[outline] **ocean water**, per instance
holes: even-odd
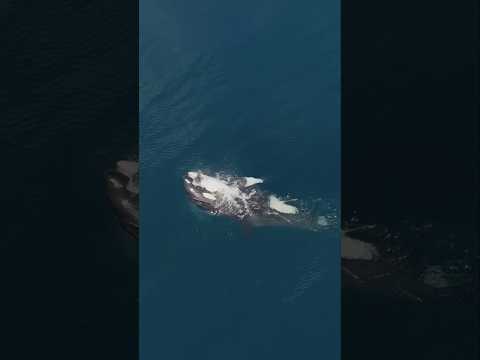
[[[254,228],[247,231],[236,221],[207,215],[192,205],[184,193],[182,175],[192,169],[263,178],[262,187],[276,194],[319,204],[318,215],[338,215],[340,199],[340,1],[256,1],[230,2],[210,0],[201,2],[141,0],[140,5],[140,152],[141,172],[140,313],[140,359],[289,359],[340,358],[340,248],[338,224],[321,232],[282,228]]]

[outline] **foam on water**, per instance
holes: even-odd
[[[252,186],[256,184],[262,183],[264,182],[263,179],[256,178],[252,177],[245,177],[246,183],[245,182],[245,187],[249,187]]]
[[[206,198],[210,199],[211,200],[216,200],[216,197],[210,193],[206,192],[205,191],[202,195]]]
[[[269,207],[279,212],[287,214],[297,214],[299,210],[295,207],[291,205],[286,204],[286,203],[275,196],[274,195],[270,195],[269,200]]]
[[[222,176],[218,174],[215,177],[204,174],[200,171],[196,172],[192,171],[188,173],[189,177],[193,179],[193,185],[198,186],[208,191],[203,193],[203,196],[211,200],[218,200],[217,207],[229,210],[242,218],[252,213],[248,200],[257,192],[254,190],[249,190],[241,189],[241,184],[237,181],[232,180],[232,177],[226,176]]]

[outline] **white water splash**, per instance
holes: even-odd
[[[231,177],[226,176],[222,176],[218,174],[215,177],[207,175],[199,171],[192,171],[187,174],[193,181],[193,185],[198,186],[208,191],[202,194],[207,198],[216,201],[215,208],[226,210],[235,214],[241,218],[252,214],[252,210],[249,201],[251,197],[257,192],[253,189],[242,189],[242,184],[240,180],[235,180]],[[264,181],[258,178],[259,182],[263,182]]]
[[[270,195],[269,200],[269,207],[279,212],[287,214],[296,214],[299,212],[297,208],[291,205],[286,204],[286,203],[275,196],[274,195]]]
[[[244,178],[246,182],[245,185],[245,187],[249,187],[257,184],[262,183],[265,181],[262,179],[251,177],[246,177]]]

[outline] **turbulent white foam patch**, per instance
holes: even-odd
[[[201,172],[195,172],[188,172],[188,176],[192,179],[192,184],[205,190],[203,196],[212,200],[218,200],[216,207],[223,210],[225,212],[232,213],[242,218],[252,213],[251,212],[249,201],[250,197],[256,192],[254,190],[248,191],[242,190],[238,181],[234,181],[227,177],[216,176],[216,177],[206,175]]]
[[[245,187],[249,187],[254,185],[256,184],[263,183],[264,181],[263,179],[251,177],[245,177],[246,182]]]
[[[291,205],[286,204],[285,202],[279,199],[275,196],[274,195],[270,195],[269,200],[269,207],[279,212],[287,214],[297,214],[299,210],[295,207]]]
[[[206,192],[204,192],[203,195],[204,197],[209,199],[212,200],[216,200],[216,197],[210,193]]]
[[[225,195],[230,195],[235,196],[239,192],[237,188],[230,186],[224,181],[218,178],[208,176],[204,174],[200,174],[199,178],[194,178],[194,184],[203,188],[207,190],[212,193],[214,192],[218,192]]]

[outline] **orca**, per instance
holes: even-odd
[[[241,177],[222,174],[209,175],[202,171],[188,171],[183,178],[185,190],[192,202],[212,215],[223,216],[233,218],[252,226],[287,226],[317,231],[322,230],[336,226],[333,216],[314,216],[311,211],[304,209],[300,206],[295,206],[289,203],[297,200],[284,199],[261,189],[259,185],[263,183],[263,179],[252,177]]]

